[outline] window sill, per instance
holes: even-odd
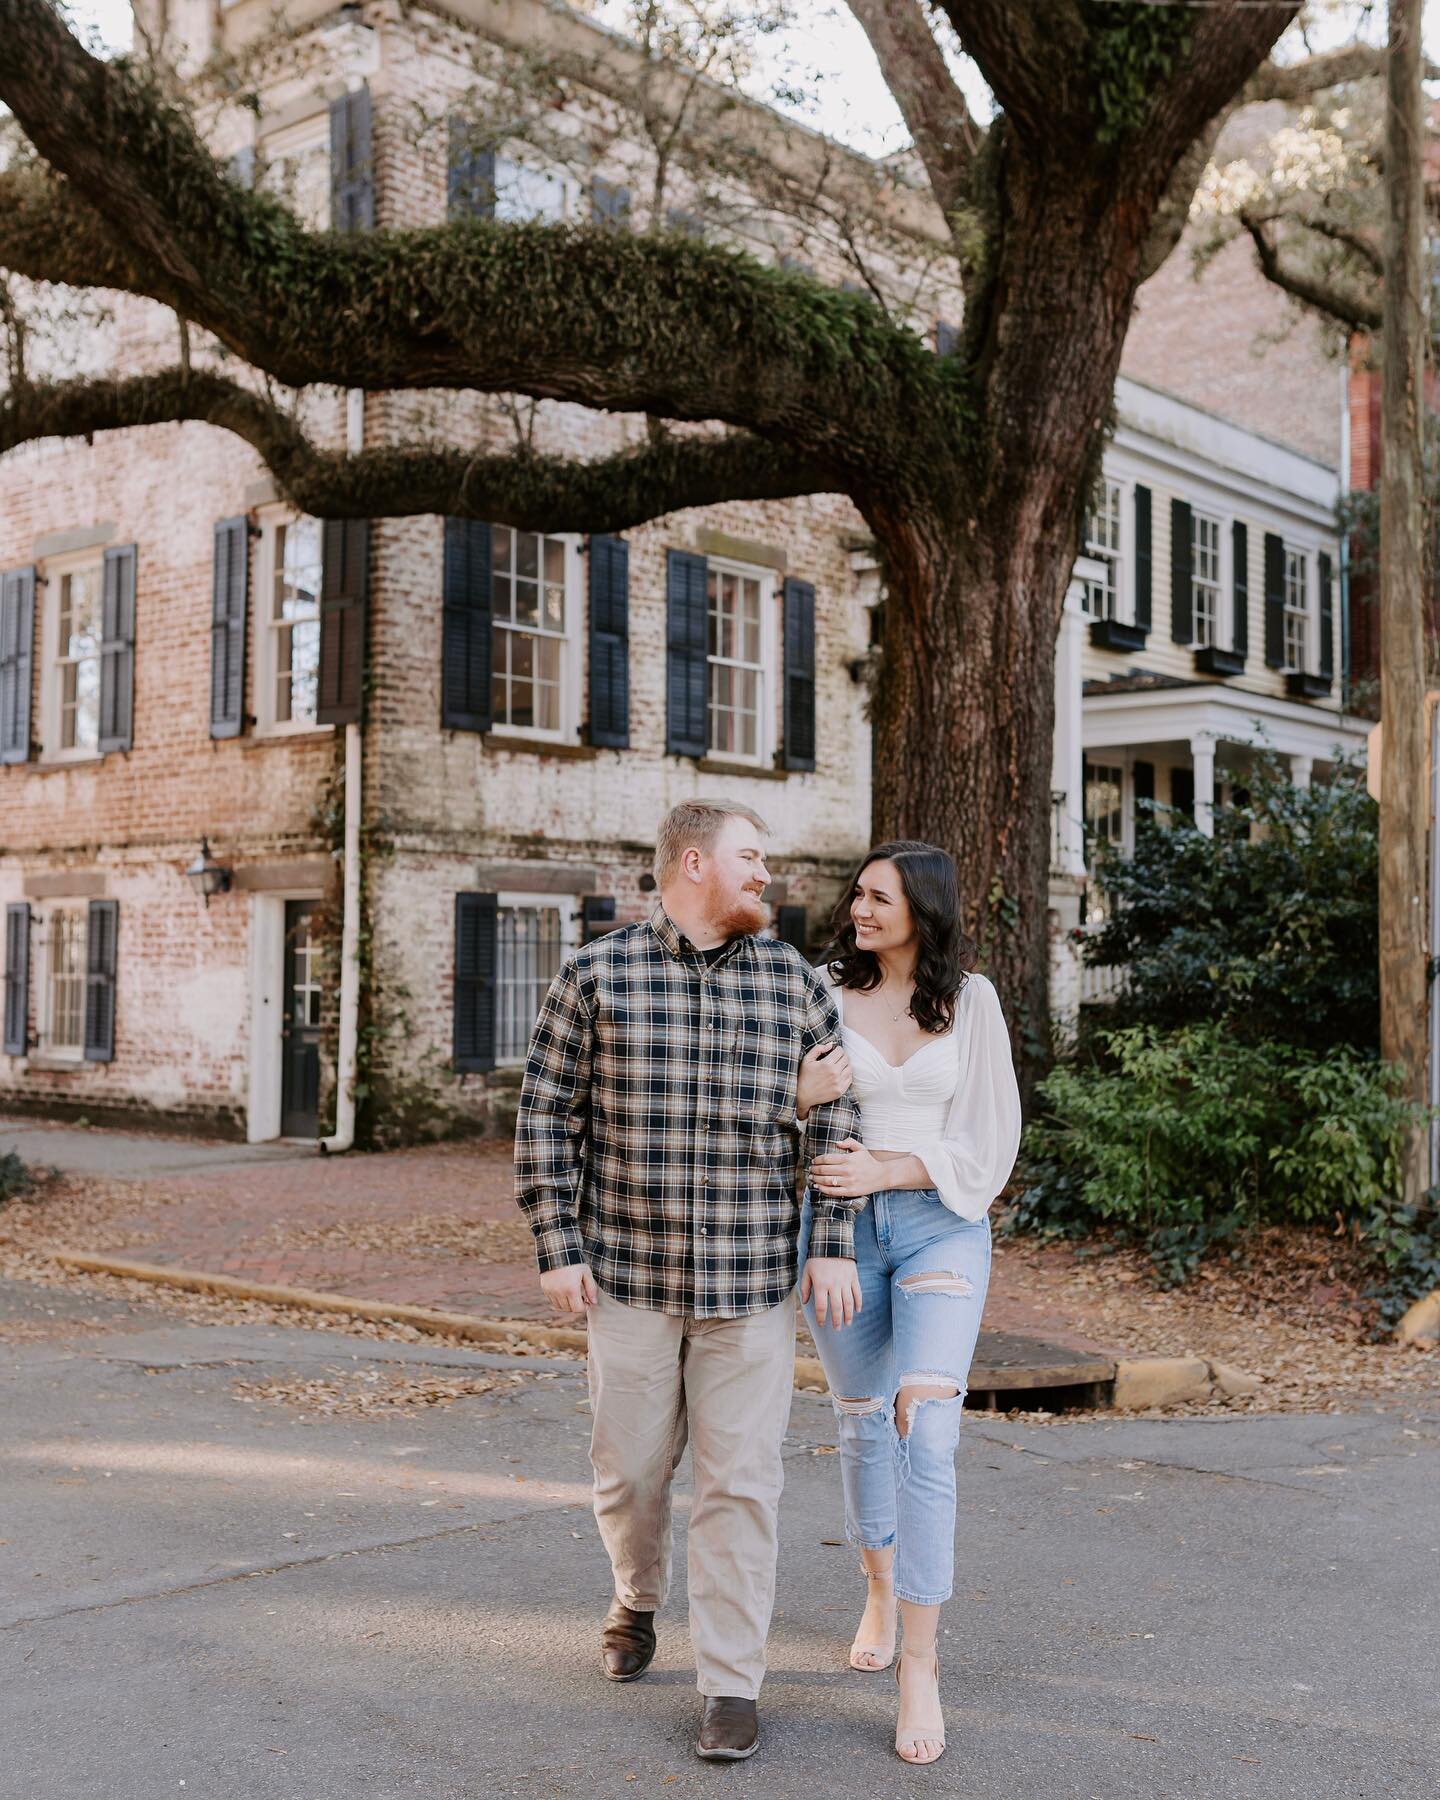
[[[485,733],[481,739],[486,750],[496,750],[511,753],[520,753],[571,761],[594,760],[600,755],[597,746],[554,739],[497,733]]]
[[[77,754],[62,753],[42,756],[29,765],[13,765],[21,767],[28,766],[39,772],[53,772],[67,769],[93,767],[107,760],[105,753],[97,752]]]
[[[239,742],[244,748],[250,749],[287,744],[303,744],[333,741],[335,733],[334,725],[327,724],[293,729],[271,727],[255,729],[248,734],[237,739],[211,739],[213,743]]]
[[[1133,624],[1113,619],[1093,619],[1090,626],[1090,637],[1092,647],[1126,653],[1133,653],[1145,649],[1149,630]]]
[[[1244,654],[1212,645],[1196,647],[1194,654],[1196,670],[1201,673],[1223,678],[1244,674],[1245,660]]]
[[[1317,699],[1329,697],[1332,687],[1332,677],[1304,671],[1289,671],[1285,677],[1287,694],[1294,698],[1307,699]]]
[[[735,778],[748,778],[775,781],[786,781],[792,772],[769,765],[705,757],[698,760],[696,765],[701,772]]]
[[[51,1072],[59,1073],[83,1071],[88,1065],[82,1055],[68,1056],[37,1051],[31,1053],[24,1059],[26,1071]]]

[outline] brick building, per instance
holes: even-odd
[[[814,943],[849,865],[868,841],[870,773],[863,673],[880,586],[862,522],[843,498],[720,506],[600,539],[422,518],[335,525],[295,516],[249,449],[217,429],[192,423],[26,447],[0,459],[0,893],[7,917],[1,1104],[100,1119],[151,1115],[260,1140],[327,1130],[348,1030],[380,1127],[394,1136],[493,1123],[506,1114],[537,1001],[564,951],[586,934],[646,913],[655,821],[680,798],[729,796],[749,803],[773,824],[775,929]],[[1260,714],[1300,765],[1323,766],[1338,731],[1333,662],[1333,469],[1132,382],[1068,606],[1057,681],[1056,931],[1080,916],[1085,830],[1123,838],[1146,789],[1205,818],[1242,768]],[[489,57],[533,41],[623,57],[620,41],[540,0],[453,0],[444,13],[292,0],[286,22],[303,30],[260,86],[261,110],[221,110],[212,139],[238,179],[276,182],[314,224],[428,223],[469,207],[510,217],[640,219],[647,172],[640,151],[613,129],[547,161],[525,144],[477,158],[453,118]],[[477,397],[335,395],[309,399],[311,435],[350,448],[400,441],[420,425],[503,445],[515,422],[501,403]],[[198,60],[219,49],[240,57],[272,28],[271,0],[171,0],[167,16]],[[85,352],[129,369],[172,359],[173,324],[156,308],[120,300]],[[644,424],[546,404],[529,421],[537,448],[597,454],[633,440]],[[740,219],[732,230],[754,250],[843,280],[824,248]],[[813,153],[811,136],[749,108],[742,123],[779,160]],[[919,277],[913,305],[943,349],[959,296]],[[898,189],[894,225],[922,254],[941,224]],[[1061,1003],[1077,977],[1060,959]]]

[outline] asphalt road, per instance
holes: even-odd
[[[759,1757],[740,1767],[698,1764],[683,1608],[671,1600],[656,1667],[642,1683],[615,1689],[597,1676],[596,1636],[608,1584],[588,1508],[584,1384],[575,1367],[267,1327],[187,1326],[113,1301],[0,1282],[0,1795],[6,1800],[277,1800],[739,1794],[762,1800],[842,1796],[1104,1797],[1416,1795],[1436,1790],[1435,1606],[1440,1584],[1440,1406],[1335,1415],[1028,1425],[969,1415],[961,1446],[960,1584],[947,1614],[943,1682],[952,1748],[936,1769],[911,1772],[893,1757],[894,1681],[842,1667],[861,1588],[843,1546],[829,1404],[798,1395],[789,1444],[779,1596]],[[492,1372],[501,1387],[413,1417],[319,1418],[235,1395],[235,1384],[400,1364],[442,1375]]]

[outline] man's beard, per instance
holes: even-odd
[[[768,912],[760,895],[746,891],[722,903],[719,910],[712,914],[712,928],[727,940],[742,935],[755,933],[763,929],[768,921]]]

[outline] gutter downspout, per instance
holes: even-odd
[[[336,1115],[336,1132],[320,1141],[321,1153],[342,1153],[354,1147],[356,1111],[355,1091],[358,1068],[358,1017],[360,993],[360,962],[359,951],[361,890],[360,829],[362,794],[362,728],[357,722],[345,726],[343,894]],[[352,388],[347,395],[347,452],[355,455],[364,445],[364,391]]]
[[[1350,583],[1350,541],[1347,529],[1340,534],[1339,551],[1339,577],[1341,641],[1340,706],[1342,715],[1348,713],[1352,686],[1352,633]],[[1341,367],[1340,496],[1342,507],[1350,492],[1351,424],[1351,373],[1348,357]]]

